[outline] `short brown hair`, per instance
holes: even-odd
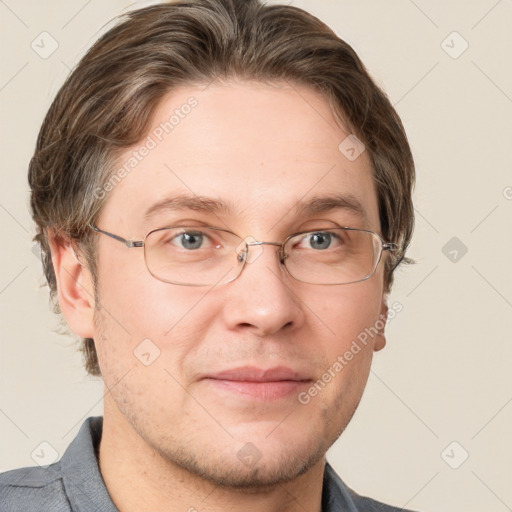
[[[152,114],[164,95],[179,86],[236,78],[269,82],[289,82],[313,87],[324,96],[337,116],[364,144],[371,163],[377,194],[382,235],[399,246],[397,253],[386,261],[384,290],[389,291],[393,281],[393,271],[400,262],[412,262],[405,254],[413,232],[414,216],[412,193],[415,177],[414,164],[407,138],[399,117],[386,95],[374,82],[353,49],[322,22],[307,12],[292,6],[263,4],[260,0],[179,0],[129,12],[91,47],[60,89],[42,124],[28,176],[31,192],[31,208],[37,234],[33,239],[39,242],[53,311],[62,317],[56,296],[56,278],[51,258],[47,229],[53,227],[61,240],[76,240],[86,259],[97,291],[95,233],[86,227],[89,222],[95,222],[106,200],[94,193],[108,181],[118,152],[140,141],[148,130]],[[101,375],[93,339],[82,339],[81,344],[87,373]]]

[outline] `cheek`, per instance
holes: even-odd
[[[193,343],[186,344],[193,340],[181,332],[179,341],[170,336],[157,336],[160,330],[142,310],[136,308],[137,315],[131,318],[127,329],[119,324],[118,319],[103,309],[98,315],[97,328],[95,341],[102,377],[109,395],[123,414],[136,424],[141,425],[151,416],[169,418],[169,411],[184,410],[184,401],[186,397],[182,389],[183,376],[181,363]],[[154,315],[162,314],[159,310],[153,310]],[[131,303],[125,303],[127,308]]]
[[[380,281],[375,282],[367,281],[348,286],[335,292],[332,290],[325,294],[321,302],[321,306],[314,310],[317,315],[317,324],[315,340],[317,354],[321,354],[319,369],[322,382],[332,382],[331,396],[342,394],[346,397],[350,396],[354,401],[361,394],[367,379],[372,358],[377,331],[382,327],[382,321],[380,317],[382,300]],[[319,331],[326,335],[318,335]]]
[[[146,364],[152,369],[140,377],[146,381],[161,378],[156,375],[158,368],[167,369],[181,381],[183,375],[185,359],[196,352],[214,319],[218,315],[219,301],[212,303],[206,296],[208,288],[201,291],[196,288],[173,285],[159,281],[151,276],[144,266],[144,273],[138,274],[135,270],[127,280],[119,271],[104,274],[99,289],[99,297],[101,309],[96,319],[96,334],[95,338],[100,366],[107,385],[113,385],[129,371],[135,376],[134,370],[145,369]]]
[[[380,280],[375,279],[338,287],[333,287],[314,299],[306,300],[306,304],[310,303],[319,323],[324,324],[326,331],[330,332],[329,345],[339,345],[340,350],[353,339],[357,338],[360,334],[365,332],[377,323],[380,317],[382,302],[382,286]]]
[[[125,335],[135,338],[143,338],[153,336],[157,339],[164,339],[170,336],[173,330],[185,322],[190,316],[194,316],[194,310],[208,290],[202,291],[195,288],[170,284],[160,281],[152,276],[147,269],[144,262],[143,253],[133,251],[133,259],[128,260],[126,254],[122,266],[114,260],[106,263],[101,276],[100,297],[101,303],[116,322]]]

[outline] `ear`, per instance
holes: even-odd
[[[85,263],[83,256],[78,256],[75,241],[64,240],[56,235],[54,229],[48,228],[48,239],[51,251],[52,261],[57,283],[57,295],[61,310],[71,330],[77,335],[83,338],[94,338],[94,325],[93,318],[95,309],[93,282],[91,274]]]
[[[374,345],[374,350],[375,352],[383,349],[386,344],[385,330],[388,314],[388,310],[387,299],[384,294],[382,301],[381,307],[381,311],[379,317],[379,325],[383,324],[381,330],[379,327],[379,334],[376,335]]]

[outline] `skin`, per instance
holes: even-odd
[[[145,266],[143,249],[129,248],[105,235],[98,235],[99,304],[95,304],[91,276],[67,242],[57,242],[50,230],[53,263],[56,271],[60,306],[71,329],[80,337],[94,337],[105,386],[103,434],[99,450],[100,468],[111,497],[121,512],[217,510],[276,511],[320,510],[325,453],[348,424],[362,396],[374,352],[385,347],[384,334],[373,337],[330,383],[304,406],[298,401],[296,392],[279,399],[258,399],[236,391],[225,391],[203,377],[206,373],[248,365],[266,368],[284,364],[316,382],[361,333],[387,312],[383,273],[385,252],[374,275],[366,281],[347,285],[325,286],[301,283],[290,277],[276,258],[276,246],[263,245],[261,254],[231,283],[215,287],[187,287],[155,280]],[[152,121],[151,131],[192,96],[199,101],[196,107],[110,193],[96,226],[131,240],[142,240],[150,230],[187,219],[229,229],[242,237],[279,242],[292,233],[313,227],[320,221],[380,231],[377,199],[366,152],[351,162],[337,148],[349,133],[337,124],[329,106],[319,93],[305,86],[232,81],[228,83],[178,88],[163,98]],[[231,201],[236,211],[229,215],[191,211],[162,213],[148,224],[142,222],[143,211],[172,191],[197,194]],[[347,211],[335,211],[309,217],[294,217],[290,211],[299,200],[335,192],[355,195],[366,209],[366,221]],[[147,367],[134,356],[135,348],[148,337],[160,351],[160,356]],[[250,464],[243,463],[236,455],[249,442],[261,458]],[[135,148],[128,149],[118,161],[121,165]]]

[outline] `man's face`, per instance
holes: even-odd
[[[383,311],[383,260],[370,280],[346,285],[316,285],[295,281],[278,262],[276,245],[251,246],[262,253],[246,266],[238,279],[220,286],[190,287],[159,281],[146,270],[143,248],[128,248],[107,236],[98,235],[99,295],[101,307],[96,316],[95,340],[102,374],[110,393],[105,396],[105,420],[136,430],[141,439],[165,459],[214,482],[229,485],[254,485],[290,480],[316,464],[349,422],[360,400],[368,375],[373,351],[383,347],[383,337],[370,338],[341,370],[333,372],[332,367],[365,329],[375,325]],[[142,240],[150,230],[180,224],[213,226],[231,230],[243,238],[280,242],[289,234],[327,225],[370,229],[380,234],[377,200],[366,152],[351,162],[337,147],[349,134],[338,127],[324,98],[306,87],[272,86],[241,81],[205,88],[192,86],[175,90],[164,98],[156,112],[149,134],[157,143],[112,191],[97,223],[98,227],[132,240]],[[145,211],[163,198],[179,194],[209,197],[232,205],[232,213],[195,210],[166,210],[144,221]],[[296,204],[334,193],[355,197],[365,209],[365,218],[345,209],[295,216]],[[144,139],[119,158],[118,169],[145,143]],[[177,108],[178,112],[166,134],[162,128]],[[279,382],[238,382],[265,377]],[[191,96],[198,102],[191,108],[181,108]],[[331,379],[322,376],[331,368]]]

